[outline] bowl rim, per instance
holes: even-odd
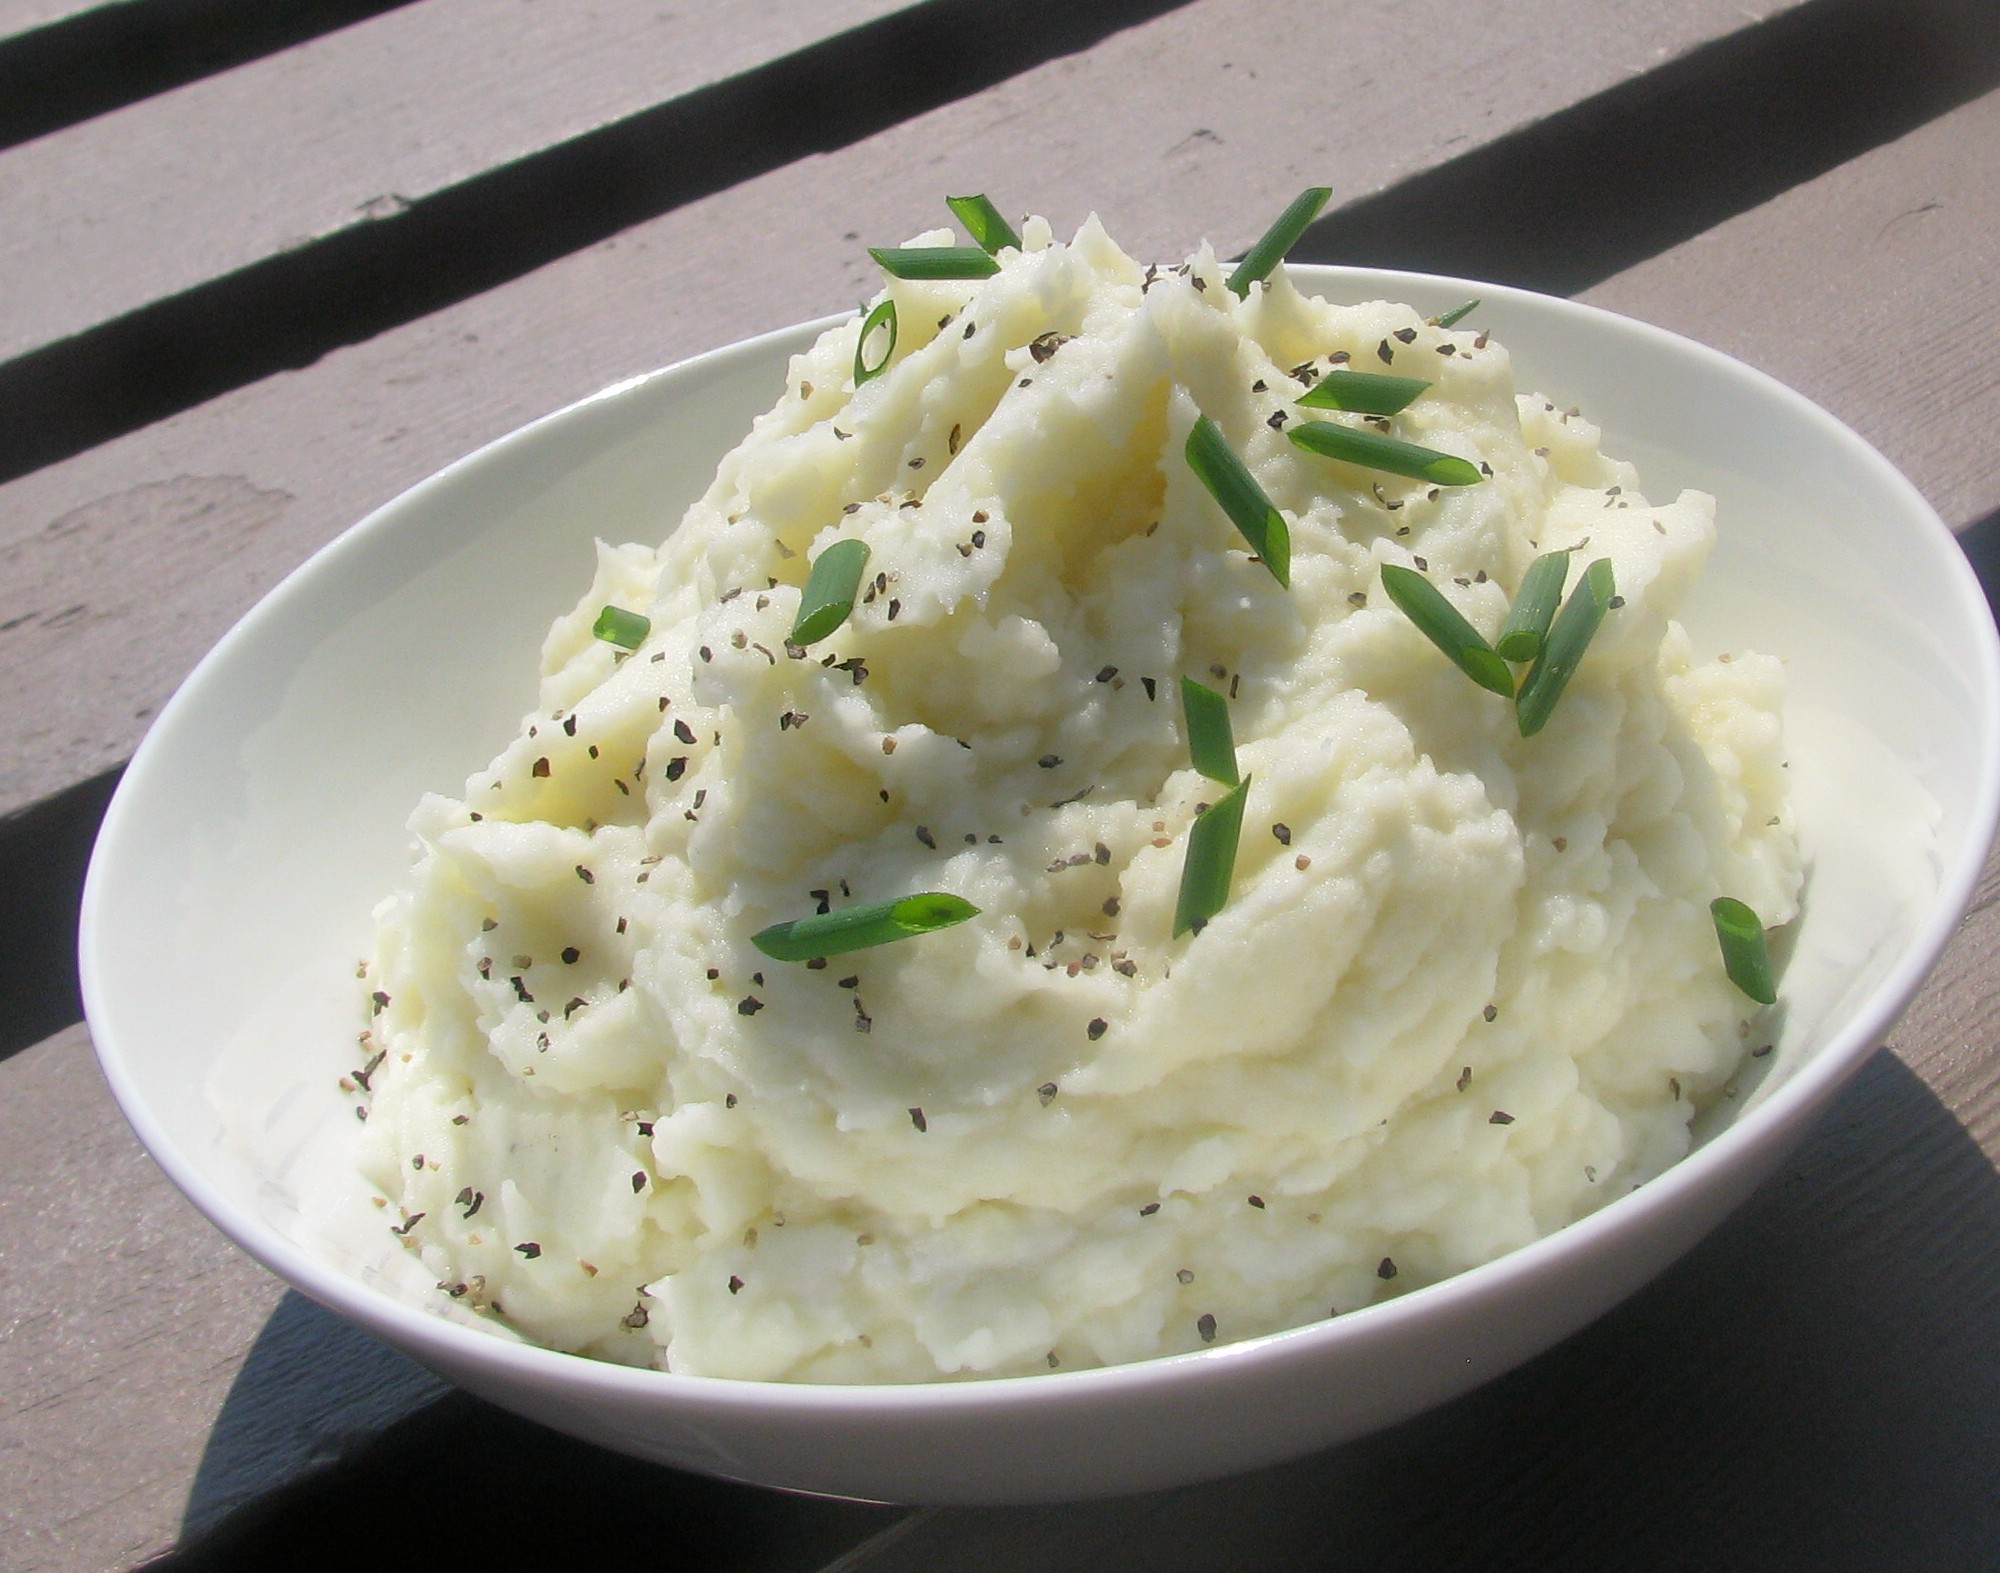
[[[1931,973],[1968,903],[2000,820],[2000,640],[1986,596],[1950,529],[1914,485],[1866,440],[1802,394],[1741,360],[1664,328],[1594,305],[1489,282],[1403,270],[1290,263],[1286,270],[1302,288],[1396,301],[1451,296],[1551,313],[1560,325],[1635,336],[1652,351],[1688,358],[1709,375],[1744,380],[1867,465],[1934,547],[1944,546],[1960,614],[1981,631],[1973,682],[1983,729],[1964,852],[1940,877],[1929,911],[1899,958],[1845,1025],[1766,1098],[1654,1179],[1560,1229],[1464,1272],[1346,1314],[1204,1348],[1114,1365],[1013,1375],[874,1384],[755,1380],[629,1367],[544,1347],[468,1325],[395,1297],[302,1248],[214,1184],[147,1105],[110,1021],[117,969],[100,942],[131,819],[181,719],[213,676],[334,564],[367,551],[441,487],[588,410],[668,379],[686,379],[802,349],[823,330],[856,314],[843,312],[762,333],[618,381],[488,441],[388,500],[321,546],[262,596],[198,662],[157,716],[128,763],[102,822],[84,883],[77,955],[85,1014],[100,1064],[121,1109],[152,1157],[213,1225],[286,1282],[426,1362],[450,1369],[488,1366],[518,1381],[657,1406],[837,1414],[995,1412],[1020,1406],[1084,1404],[1271,1358],[1388,1337],[1456,1302],[1494,1299],[1565,1259],[1587,1257],[1619,1235],[1665,1223],[1689,1198],[1762,1152],[1784,1149],[1867,1058]]]

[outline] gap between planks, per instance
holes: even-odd
[[[0,480],[21,474],[281,369],[296,367],[522,275],[651,217],[952,102],[1180,5],[1186,0],[1026,0],[1000,11],[984,0],[787,0],[754,31],[700,9],[660,16],[642,0],[625,0],[631,36],[606,59],[582,9],[563,79],[552,87],[523,79],[521,53],[539,68],[551,47],[547,10],[510,10],[521,32],[473,60],[483,76],[450,95],[420,91],[424,59],[447,55],[490,0],[429,0],[346,36],[207,85],[198,104],[155,104],[0,160],[0,269],[22,280],[0,314],[0,402],[17,412],[0,430]],[[390,42],[426,23],[417,67],[382,65],[373,34]],[[780,208],[746,234],[745,243],[767,244],[786,224]],[[384,96],[377,115],[356,115],[353,94]],[[700,62],[687,72],[662,71],[659,54]],[[297,115],[288,108],[298,93],[329,103]],[[243,139],[242,124],[268,124],[271,138]]]
[[[405,0],[289,0],[278,6],[266,0],[48,0],[0,7],[0,149],[11,147],[409,3]]]

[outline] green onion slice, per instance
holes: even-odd
[[[1421,573],[1393,564],[1383,564],[1381,574],[1384,590],[1413,623],[1475,683],[1504,697],[1512,697],[1514,690],[1512,675],[1505,662],[1442,593]]]
[[[833,543],[813,561],[789,638],[795,645],[808,646],[832,634],[849,616],[870,551],[865,542],[850,538]]]
[[[1284,257],[1318,215],[1331,196],[1331,187],[1312,187],[1300,193],[1259,241],[1248,251],[1227,280],[1227,287],[1240,298],[1246,298],[1251,285],[1265,278]]]
[[[1481,301],[1476,298],[1467,301],[1455,308],[1432,319],[1432,324],[1438,327],[1447,329],[1454,326],[1479,307]]]
[[[1300,407],[1337,410],[1379,416],[1389,416],[1399,413],[1432,385],[1428,381],[1362,371],[1336,371],[1328,374],[1312,389],[1295,401]]]
[[[897,278],[909,280],[946,280],[987,278],[999,272],[998,262],[981,247],[940,246],[934,247],[870,248],[870,254],[885,271]]]
[[[1187,439],[1184,450],[1188,465],[1226,513],[1281,586],[1289,587],[1289,530],[1283,518],[1210,418],[1199,415]]]
[[[1539,655],[1520,686],[1516,701],[1517,720],[1521,736],[1532,736],[1543,727],[1580,661],[1616,591],[1611,561],[1602,557],[1591,564],[1557,614]]]
[[[898,334],[898,321],[895,300],[886,298],[874,308],[863,321],[857,340],[854,362],[854,383],[857,388],[881,375],[887,368],[896,346]],[[879,359],[872,366],[867,362],[865,352],[871,336],[879,327],[887,329],[887,343]]]
[[[1755,912],[1742,901],[1729,897],[1719,897],[1712,902],[1710,908],[1727,976],[1745,995],[1765,1006],[1776,1002],[1776,987],[1765,932]]]
[[[1173,931],[1174,937],[1200,929],[1226,905],[1250,780],[1247,776],[1218,801],[1195,818],[1190,834],[1178,897]]]
[[[984,251],[992,255],[1004,247],[1021,248],[1021,239],[995,206],[983,193],[965,196],[947,196],[945,200],[949,208]]]
[[[912,938],[956,925],[978,915],[979,909],[960,897],[949,893],[928,892],[773,924],[752,936],[752,943],[767,956],[779,961],[806,961]]]
[[[1232,732],[1226,701],[1220,693],[1190,678],[1182,677],[1181,690],[1192,764],[1201,774],[1223,785],[1233,787],[1240,784]]]
[[[607,604],[600,612],[593,625],[592,634],[598,639],[627,650],[634,650],[644,641],[650,630],[650,621],[645,615]]]
[[[1522,663],[1534,660],[1541,650],[1551,622],[1560,603],[1568,567],[1568,550],[1543,554],[1535,559],[1526,573],[1495,648],[1502,657],[1511,662]]]
[[[1459,486],[1477,483],[1482,477],[1477,467],[1468,460],[1376,433],[1329,422],[1310,421],[1288,428],[1288,437],[1297,446],[1311,452],[1368,468],[1443,485]]]

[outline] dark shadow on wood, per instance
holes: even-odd
[[[295,1291],[284,1295],[250,1348],[211,1431],[182,1515],[182,1539],[192,1539],[274,1491],[325,1466],[443,1397],[448,1390],[433,1374]]]
[[[0,482],[19,476],[278,371],[306,366],[340,345],[360,342],[517,277],[650,218],[816,153],[830,152],[1174,9],[1187,0],[1012,0],[929,0],[417,201],[398,212],[284,253],[0,366]],[[783,244],[784,214],[772,214],[770,235],[745,242]]]
[[[782,1495],[639,1462],[560,1435],[463,1394],[444,1395],[428,1373],[296,1294],[287,1294],[254,1345],[213,1429],[184,1517],[184,1547],[149,1567],[184,1573],[202,1570],[335,1566],[508,1568],[621,1567],[656,1573],[811,1573],[900,1516],[902,1510]]]
[[[407,4],[405,0],[121,0],[0,41],[0,150],[24,142]]]
[[[1819,0],[1713,43],[1457,159],[1326,215],[1292,252],[1299,259],[1454,273],[1559,294],[1574,294],[1898,137],[2000,85],[2000,8],[1990,0]]]
[[[39,1042],[82,1017],[76,958],[79,907],[84,876],[99,824],[122,771],[113,771],[85,781],[0,822],[0,1059]]]

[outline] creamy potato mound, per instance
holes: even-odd
[[[1440,330],[1406,305],[1305,298],[1280,271],[1239,302],[1209,250],[1170,270],[1133,263],[1092,220],[1066,245],[1036,220],[990,281],[890,283],[901,335],[886,373],[855,387],[856,320],[793,359],[783,392],[662,546],[601,546],[592,589],[547,637],[539,702],[514,741],[463,793],[418,805],[414,873],[378,911],[363,1166],[442,1292],[550,1346],[677,1371],[756,1379],[880,1383],[1132,1362],[1326,1318],[1489,1261],[1629,1191],[1686,1153],[1690,1119],[1740,1064],[1755,1008],[1725,979],[1707,904],[1730,893],[1775,925],[1794,916],[1801,871],[1781,766],[1779,663],[1750,655],[1697,664],[1674,618],[1713,542],[1711,498],[1650,502],[1585,417],[1514,389],[1507,352],[1471,326]],[[1619,596],[1544,732],[1523,740],[1508,702],[1471,684],[1382,592],[1383,564],[1421,570],[1490,639],[1539,550],[1612,560]],[[1308,417],[1293,401],[1343,364],[1434,382],[1390,427],[1483,467],[1480,483],[1439,489],[1300,452],[1281,428]],[[1187,674],[1226,694],[1249,794],[1229,903],[1197,934],[1170,933],[1191,822],[1223,790],[1191,769],[1177,686]],[[960,927],[808,966],[765,958],[750,936],[776,921],[921,891],[956,892],[982,911]],[[1197,412],[1213,418],[1291,525],[1291,586],[1279,586],[1183,461]],[[871,551],[852,618],[810,650],[786,644],[811,559],[850,537]],[[651,634],[629,655],[591,634],[607,603],[646,614]]]

